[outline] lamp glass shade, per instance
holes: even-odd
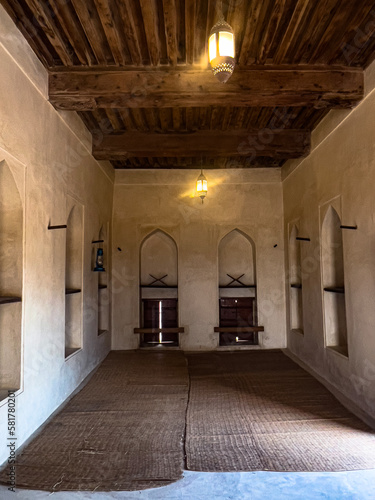
[[[212,60],[216,58],[216,52],[217,54],[216,47],[216,33],[213,33],[209,38],[209,62],[211,63]]]
[[[235,65],[235,36],[232,27],[222,19],[215,24],[210,33],[208,41],[208,50],[209,60],[214,74],[221,83],[225,83],[233,73]]]
[[[207,195],[208,185],[206,177],[202,174],[204,173],[202,171],[197,180],[196,187],[196,188],[198,195],[202,200],[203,202],[203,198]]]
[[[219,34],[219,53],[221,57],[226,56],[234,58],[235,53],[234,40],[234,34],[230,32],[225,31],[221,31]]]

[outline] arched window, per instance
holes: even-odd
[[[256,283],[256,270],[255,247],[253,240],[242,232],[237,229],[232,231],[223,238],[219,245],[219,300],[220,322],[219,330],[224,328],[224,331],[219,331],[219,345],[223,346],[232,345],[258,345],[258,333],[250,329],[257,325]]]
[[[65,279],[66,290],[65,315],[65,357],[67,357],[82,347],[82,284],[83,262],[83,205],[69,197],[68,196],[67,207],[68,217],[67,221],[66,240],[66,256]]]
[[[151,329],[163,330],[156,333],[141,333],[141,346],[145,347],[152,346],[179,346],[179,333],[170,331],[178,328],[178,256],[176,243],[172,238],[161,230],[157,230],[150,235],[142,242],[140,255],[141,311],[141,324],[143,329]]]
[[[8,390],[16,390],[20,388],[21,374],[22,315],[23,260],[23,207],[19,191],[9,166],[4,160],[0,165],[0,399],[6,396]]]
[[[326,346],[333,348],[347,356],[348,354],[346,313],[344,267],[343,241],[340,217],[335,209],[330,205],[324,217],[322,228],[322,249],[321,253],[322,257],[322,272],[324,295],[324,317]]]
[[[298,333],[303,333],[303,313],[302,290],[301,261],[301,248],[300,243],[297,239],[298,235],[298,228],[294,224],[290,232],[289,241],[289,280],[290,288],[289,292],[290,306],[290,330],[300,332]]]

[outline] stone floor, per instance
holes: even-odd
[[[331,473],[287,473],[265,472],[230,473],[213,473],[191,472],[186,471],[182,480],[165,487],[150,490],[127,492],[98,493],[92,492],[59,492],[53,493],[37,491],[19,490],[15,493],[7,491],[6,487],[0,486],[0,500],[40,500],[44,499],[63,500],[83,500],[87,499],[100,500],[207,500],[317,500],[325,499],[334,500],[375,500],[375,470],[370,471],[362,471]]]

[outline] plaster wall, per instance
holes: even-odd
[[[285,229],[285,241],[287,241],[288,230],[294,222],[299,220],[299,236],[311,238],[311,242],[301,242],[301,255],[303,295],[303,319],[304,335],[290,329],[290,318],[288,318],[288,348],[299,359],[368,414],[375,417],[375,337],[374,333],[375,317],[374,299],[375,295],[375,200],[374,195],[375,169],[375,144],[374,140],[375,118],[374,63],[365,72],[366,97],[355,109],[348,111],[331,111],[313,133],[313,149],[310,155],[301,161],[289,162],[283,169],[283,186]],[[329,205],[335,208],[341,219],[341,225],[358,226],[358,230],[342,230],[345,276],[345,293],[348,351],[348,357],[326,346],[328,344],[324,326],[323,279],[321,261],[322,221]]]
[[[16,414],[17,444],[21,445],[75,389],[106,355],[110,348],[110,333],[98,336],[98,275],[91,270],[92,240],[97,240],[102,225],[108,226],[112,211],[113,182],[111,167],[92,158],[90,136],[77,115],[56,112],[46,99],[47,74],[4,10],[0,6],[0,163],[5,162],[13,177],[22,201],[23,218],[22,281],[22,304],[0,305],[0,321],[1,335],[19,321],[22,311],[21,345],[13,346],[21,360],[19,384],[15,373],[4,385],[17,383]],[[82,285],[82,348],[66,360],[64,356],[65,338],[65,268],[66,230],[47,230],[48,225],[67,224],[67,198],[68,194],[84,206],[83,255],[80,281]],[[7,459],[10,450],[6,447],[7,425],[7,411],[6,398],[0,404],[0,464]],[[21,290],[7,291],[20,294]],[[1,209],[8,210],[0,203]]]
[[[219,324],[219,244],[223,237],[236,228],[253,240],[255,248],[259,324],[265,326],[265,332],[260,335],[260,348],[278,348],[286,345],[285,328],[285,294],[282,196],[280,170],[232,170],[222,171],[205,171],[209,186],[208,195],[203,204],[200,199],[194,196],[195,183],[200,170],[117,171],[114,192],[113,231],[113,349],[133,349],[139,346],[139,337],[133,333],[134,327],[140,326],[139,309],[140,279],[139,272],[141,244],[148,235],[159,228],[174,239],[178,252],[178,293],[180,326],[185,327],[185,333],[180,335],[180,347],[186,350],[210,350],[218,348],[218,335],[213,328]],[[243,262],[239,259],[236,277],[243,273]],[[165,274],[162,261],[159,276]],[[252,256],[248,250],[249,260],[245,267],[249,267]]]

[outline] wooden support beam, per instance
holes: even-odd
[[[229,157],[269,157],[281,159],[300,157],[309,153],[310,147],[310,132],[305,130],[279,129],[263,129],[259,130],[240,130],[218,131],[202,130],[189,133],[174,133],[130,132],[106,135],[93,144],[93,156],[99,160],[119,160],[134,157],[183,157],[196,156]]]
[[[168,58],[171,65],[176,66],[177,64],[178,54],[177,31],[177,13],[175,0],[163,0],[164,19],[165,31],[167,43]]]
[[[177,327],[173,328],[134,328],[134,333],[137,334],[141,333],[143,334],[147,334],[168,333],[184,333],[184,327]]]
[[[194,64],[194,45],[195,39],[194,35],[195,31],[195,25],[196,9],[195,0],[185,0],[185,33],[186,39],[185,43],[186,49],[186,64]]]
[[[88,69],[83,70],[67,69],[51,71],[49,78],[49,100],[58,109],[88,111],[100,108],[143,108],[219,106],[247,107],[308,106],[319,108],[350,108],[362,99],[364,82],[363,71],[357,68],[304,67],[262,66],[255,66],[245,69],[237,68],[229,81],[225,84],[220,84],[209,70],[179,68],[167,69],[96,70]]]
[[[148,49],[152,65],[157,66],[160,62],[160,45],[159,28],[158,9],[157,4],[155,0],[140,0],[140,5],[142,13],[144,25],[145,33],[147,41]]]
[[[263,332],[265,327],[261,326],[253,326],[251,327],[214,327],[214,332],[227,333],[244,333],[259,332]]]

